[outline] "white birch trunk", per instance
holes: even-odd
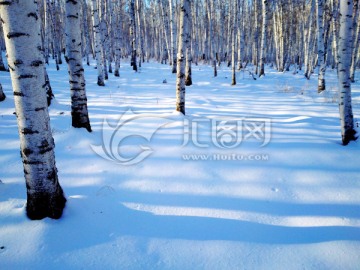
[[[115,10],[114,14],[115,18],[115,26],[113,26],[115,30],[114,33],[115,61],[115,67],[114,76],[119,77],[120,77],[120,72],[121,50],[121,44],[122,24],[120,12],[121,10],[121,6],[119,7],[120,4],[116,2],[118,1],[112,0],[115,2],[114,5]]]
[[[263,18],[262,23],[261,44],[260,55],[260,60],[259,67],[260,65],[259,77],[265,75],[264,67],[266,55],[265,55],[267,43],[266,37],[266,33],[268,18],[268,2],[267,0],[263,0],[262,3],[262,14]]]
[[[240,70],[243,68],[242,61],[243,63],[244,47],[244,15],[243,17],[244,11],[244,0],[243,2],[242,0],[241,5],[242,6],[238,5],[238,12],[240,15],[240,8],[241,10],[241,23],[239,19],[238,30],[238,45],[239,43],[238,52],[238,70]]]
[[[185,115],[185,60],[185,56],[187,45],[189,41],[188,20],[187,18],[189,15],[190,0],[181,0],[180,7],[181,11],[180,12],[180,23],[178,40],[179,40],[178,44],[177,67],[176,95],[176,111],[180,112]]]
[[[52,136],[44,86],[44,59],[41,47],[40,22],[37,1],[8,1],[0,0],[0,12],[3,23],[5,40],[14,96],[20,142],[20,149],[23,162],[27,191],[27,214],[30,219],[40,219],[48,217],[57,219],[61,217],[66,201],[61,187],[58,181],[54,150],[54,141]]]
[[[142,33],[142,23],[141,19],[142,7],[142,1],[140,0],[136,0],[136,4],[138,27],[138,31],[139,49],[139,67],[141,67],[141,62],[144,62],[144,43]]]
[[[350,33],[352,32],[352,19],[353,1],[349,0],[347,1],[340,1],[340,24],[338,56],[338,66],[339,88],[339,104],[340,118],[342,141],[343,145],[347,145],[350,141],[356,139],[355,135],[356,133],[354,129],[352,106],[351,93],[350,68],[352,49],[352,41]]]
[[[208,3],[208,9],[209,29],[209,34],[210,46],[211,46],[210,50],[212,62],[214,70],[214,77],[217,77],[217,70],[216,55],[214,32],[214,25],[215,13],[213,0],[209,0],[205,1]]]
[[[91,0],[92,6],[92,15],[93,25],[94,39],[95,47],[94,49],[96,61],[98,76],[97,84],[100,86],[105,86],[104,79],[104,72],[102,58],[102,51],[101,40],[100,25],[99,12],[96,0]]]
[[[314,9],[313,0],[310,0],[309,16],[307,30],[307,34],[305,37],[305,43],[304,48],[305,60],[304,65],[305,63],[305,77],[309,80],[312,72],[312,24],[312,22]]]
[[[331,0],[331,4],[332,16],[331,24],[333,37],[332,46],[333,55],[335,63],[336,68],[337,66],[337,61],[338,57],[337,52],[338,52],[337,43],[338,35],[337,30],[336,23],[338,19],[338,9],[336,5],[335,0]]]
[[[106,80],[108,80],[108,57],[110,53],[109,52],[109,41],[108,28],[106,20],[106,0],[105,1],[101,0],[98,0],[98,7],[99,5],[101,11],[100,14],[100,33],[101,39],[102,55],[104,78]]]
[[[254,24],[253,26],[254,30],[254,34],[253,53],[253,63],[255,66],[255,74],[258,74],[259,55],[258,50],[259,46],[258,45],[259,42],[258,41],[259,34],[258,27],[258,7],[257,0],[255,0],[254,2],[253,0],[254,12]]]
[[[232,72],[232,84],[230,85],[236,85],[236,64],[235,60],[236,48],[236,35],[238,22],[237,17],[238,19],[238,7],[237,9],[238,4],[238,0],[232,0],[233,4],[233,15],[232,20],[233,18],[232,29],[232,49],[231,54]]]
[[[65,7],[66,9],[66,27],[65,31],[66,41],[67,63],[68,65],[69,77],[71,100],[71,104],[72,126],[76,128],[85,128],[91,133],[91,128],[88,114],[86,93],[85,88],[85,84],[84,71],[82,63],[81,46],[81,23],[79,15],[80,14],[81,4],[80,0],[66,1]]]
[[[91,49],[91,43],[88,26],[87,19],[88,17],[86,0],[82,0],[82,7],[83,21],[83,25],[85,40],[85,54],[88,67],[90,65],[90,61],[89,56]]]
[[[318,58],[318,91],[319,93],[325,90],[325,80],[326,62],[325,55],[326,57],[324,38],[324,26],[323,22],[324,12],[324,0],[316,0],[317,12],[317,36]]]
[[[172,73],[176,74],[176,45],[175,26],[175,21],[174,23],[175,17],[175,9],[173,5],[173,0],[169,0],[170,18],[170,28],[171,46],[171,52],[172,58],[171,56],[172,62]]]
[[[49,63],[48,58],[49,60],[49,49],[51,37],[51,29],[50,24],[51,26],[50,20],[50,16],[49,12],[50,2],[49,0],[44,0],[44,35],[45,33],[44,42],[44,49],[45,61],[47,65]]]
[[[353,26],[354,26],[353,31],[355,31],[354,35],[352,36],[354,37],[353,44],[353,48],[351,62],[350,72],[350,76],[351,82],[355,82],[355,73],[358,57],[359,48],[360,40],[360,22],[358,22],[358,16],[355,16]],[[358,8],[358,4],[356,1],[356,9],[354,9],[354,14],[356,14],[358,15],[357,8]]]
[[[130,29],[131,49],[131,65],[133,68],[133,70],[137,72],[137,62],[136,57],[137,59],[137,53],[136,30],[135,11],[135,0],[130,0],[130,10],[129,8],[130,16]]]
[[[186,49],[186,58],[185,77],[185,85],[187,86],[191,86],[192,84],[192,71],[191,67],[192,61],[191,42],[192,24],[192,13],[191,4],[190,2],[188,9],[187,24],[187,40],[185,41],[187,46]]]

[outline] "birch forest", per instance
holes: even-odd
[[[185,86],[192,85],[191,66],[201,63],[213,65],[213,76],[216,77],[218,67],[224,65],[232,68],[232,85],[236,85],[236,71],[245,70],[255,79],[265,75],[264,65],[268,65],[280,72],[291,72],[295,74],[302,70],[307,80],[318,70],[318,93],[326,90],[325,72],[327,68],[336,69],[342,56],[338,52],[344,53],[339,46],[343,46],[346,50],[347,67],[351,82],[355,82],[355,71],[359,63],[359,52],[360,30],[358,1],[322,0],[298,0],[294,1],[280,0],[269,1],[265,0],[228,0],[224,1],[196,0],[192,1],[166,0],[88,0],[69,1],[76,3],[73,16],[66,8],[64,0],[38,0],[39,16],[41,23],[41,37],[45,63],[51,58],[55,59],[57,68],[67,68],[61,65],[70,48],[66,40],[67,30],[73,33],[78,32],[79,38],[78,44],[82,56],[89,65],[90,59],[95,59],[98,72],[98,86],[105,86],[109,76],[121,76],[120,64],[122,59],[130,58],[131,66],[135,72],[150,60],[155,60],[165,65],[169,65],[171,73],[178,73],[176,109],[185,114]],[[76,18],[79,22],[66,28],[67,16]],[[342,15],[340,5],[343,5],[343,12],[348,12],[350,18],[341,25]],[[343,135],[344,145],[355,137]],[[346,44],[342,44],[343,36],[347,38]],[[5,50],[3,39],[1,48]],[[0,58],[0,68],[4,65]],[[346,102],[351,102],[350,95]],[[349,109],[347,115],[352,114]]]
[[[214,76],[216,76],[216,67],[222,65],[234,66],[236,70],[247,68],[257,77],[264,75],[264,64],[272,66],[280,72],[304,70],[306,78],[310,78],[316,68],[320,67],[319,80],[319,92],[327,88],[323,76],[327,68],[337,68],[340,24],[340,0],[298,0],[294,1],[280,0],[267,1],[217,0],[195,0],[188,3],[186,18],[186,46],[184,55],[189,63],[196,65],[200,62],[211,63],[214,68]],[[119,66],[121,59],[131,57],[131,64],[135,71],[145,63],[152,59],[172,67],[171,71],[175,74],[178,49],[182,42],[181,33],[182,24],[181,13],[186,1],[172,0],[87,0],[78,0],[76,7],[76,13],[80,21],[80,29],[74,29],[81,34],[81,51],[88,64],[91,58],[96,59],[98,69],[100,86],[109,78],[109,74],[120,76]],[[46,64],[50,58],[56,59],[56,65],[60,69],[66,56],[66,15],[65,0],[44,0],[38,1],[42,43]],[[354,3],[351,7],[351,28],[346,30],[350,38],[351,54],[351,62],[350,69],[351,81],[355,81],[355,70],[358,64],[360,32],[358,1],[348,1]],[[5,50],[3,35],[0,47]],[[4,68],[3,60],[0,58],[0,68]]]
[[[21,152],[27,181],[29,201],[28,206],[28,216],[37,220],[47,216],[59,218],[66,201],[58,181],[55,163],[53,139],[49,127],[49,116],[46,104],[50,105],[55,95],[46,69],[50,62],[55,62],[57,71],[66,70],[69,74],[72,126],[92,132],[91,120],[88,111],[84,65],[95,63],[98,90],[104,89],[113,77],[122,77],[122,62],[129,63],[134,74],[139,74],[143,66],[155,61],[167,66],[168,74],[176,74],[175,99],[174,109],[186,116],[186,91],[194,82],[194,66],[206,65],[211,67],[209,78],[217,78],[219,69],[225,67],[231,69],[231,86],[242,84],[237,78],[240,71],[249,75],[254,80],[261,80],[270,68],[280,73],[304,74],[303,80],[317,79],[317,94],[327,91],[326,70],[337,70],[338,80],[339,109],[342,144],[346,145],[357,138],[352,107],[351,84],[357,81],[355,72],[359,65],[360,21],[358,1],[332,0],[193,0],[40,0],[25,4],[14,1],[0,0],[1,25],[0,48],[7,56],[7,65],[0,53],[0,71],[9,70],[11,75],[21,144]],[[0,101],[7,99],[0,84]],[[49,194],[43,195],[41,189],[48,185]],[[39,163],[48,168],[44,178],[44,167],[39,168]],[[38,89],[35,94],[28,89]],[[48,203],[48,208],[41,206]]]
[[[340,27],[339,0],[306,0],[288,1],[284,0],[264,1],[246,1],[234,0],[222,1],[196,0],[190,1],[186,16],[189,39],[186,50],[190,51],[186,56],[195,66],[200,62],[212,63],[215,69],[217,65],[234,65],[237,69],[246,68],[250,64],[256,76],[264,75],[263,64],[274,66],[280,72],[287,71],[296,72],[300,69],[305,70],[308,79],[317,66],[321,67],[321,74],[319,80],[319,92],[326,88],[322,77],[327,67],[336,69]],[[131,64],[135,71],[144,63],[152,59],[173,66],[172,72],[175,72],[178,47],[180,43],[182,4],[187,1],[171,0],[144,1],[140,0],[90,0],[77,1],[77,10],[80,22],[82,56],[88,60],[96,57],[100,77],[107,79],[110,72],[118,77],[121,58],[131,57]],[[60,69],[66,50],[66,14],[65,1],[59,0],[38,1],[41,24],[41,34],[46,62],[51,57],[56,59],[56,63]],[[347,33],[351,38],[351,80],[355,81],[354,72],[358,63],[359,31],[360,31],[358,5],[358,1],[353,1],[351,29]],[[1,49],[5,50],[4,41]]]

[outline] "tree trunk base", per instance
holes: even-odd
[[[264,76],[265,76],[265,74],[264,69],[261,68],[259,73],[259,77]]]
[[[0,94],[0,102],[4,101],[6,99],[6,95],[2,92]]]
[[[59,219],[62,215],[64,207],[65,209],[66,199],[64,195],[63,190],[58,183],[57,189],[57,193],[56,191],[55,194],[43,193],[27,193],[27,199],[26,212],[29,219],[34,220],[40,220],[47,217],[54,219]]]
[[[84,122],[79,120],[85,118],[84,116],[77,114],[79,115],[72,115],[72,126],[75,128],[85,128],[88,132],[92,132],[91,126],[89,120],[87,116],[87,121]]]
[[[105,86],[105,84],[103,80],[103,79],[100,78],[99,77],[97,82],[98,86]]]
[[[349,145],[347,144],[351,141],[353,141],[357,140],[356,132],[355,129],[351,129],[347,131],[346,131],[344,135],[342,135],[342,143],[344,146]]]

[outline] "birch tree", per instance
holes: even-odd
[[[358,0],[354,0],[354,8],[353,12],[354,16],[353,21],[353,38],[354,36],[353,44],[353,48],[351,62],[350,72],[350,76],[351,82],[355,82],[355,73],[356,67],[358,60],[358,56],[360,41],[360,22],[358,22],[358,21],[360,17],[359,15]]]
[[[318,91],[319,93],[325,90],[325,81],[326,61],[325,56],[326,56],[324,40],[324,33],[325,35],[324,28],[323,20],[324,14],[324,5],[325,1],[323,0],[316,0],[317,14],[317,36],[318,58]]]
[[[61,217],[66,201],[61,187],[58,180],[54,149],[54,140],[52,136],[43,79],[44,79],[44,61],[41,43],[39,14],[37,1],[14,1],[0,0],[0,13],[3,23],[8,62],[11,76],[20,142],[20,150],[23,163],[27,192],[27,203],[26,208],[27,216],[31,219],[40,219],[48,217],[57,219]]]
[[[170,30],[171,48],[171,52],[172,58],[171,56],[172,62],[172,73],[176,74],[176,45],[175,26],[175,21],[174,23],[175,17],[175,9],[173,5],[173,0],[169,0],[170,18]]]
[[[209,26],[209,36],[210,50],[210,54],[211,60],[214,70],[214,77],[217,77],[217,68],[216,57],[217,55],[215,45],[215,32],[214,28],[215,28],[214,24],[215,18],[215,12],[214,1],[212,0],[206,0],[205,3],[207,11],[207,18]]]
[[[138,49],[139,55],[139,67],[141,67],[141,63],[144,59],[144,42],[142,34],[142,24],[141,15],[143,11],[142,8],[142,0],[136,0],[136,10],[138,26],[139,31],[138,32],[138,45],[139,51]]]
[[[137,59],[136,61],[137,55],[137,49],[136,34],[136,30],[135,11],[135,0],[130,0],[130,10],[129,8],[130,14],[130,29],[131,49],[131,65],[133,68],[133,70],[137,72]]]
[[[238,19],[238,14],[237,10],[238,0],[232,0],[233,4],[232,6],[233,10],[233,14],[232,33],[232,51],[231,55],[232,71],[232,85],[236,85],[236,64],[235,60],[236,48],[235,46],[236,42],[236,35],[238,22],[237,17]]]
[[[260,60],[259,67],[260,65],[259,77],[265,75],[264,66],[266,55],[265,56],[267,43],[266,40],[266,33],[268,18],[268,2],[267,0],[263,0],[262,3],[262,17],[263,15],[262,22],[261,42],[260,55]]]
[[[340,118],[342,141],[343,145],[347,145],[350,141],[356,139],[355,134],[353,118],[351,94],[350,68],[352,49],[352,41],[350,33],[351,33],[353,27],[352,22],[353,0],[349,0],[347,1],[340,1],[340,10],[339,14],[340,20],[340,25],[338,49],[338,66],[339,88],[339,104]]]
[[[120,72],[121,50],[121,44],[122,24],[120,12],[122,7],[122,2],[121,0],[119,4],[117,1],[112,0],[110,1],[114,1],[114,6],[115,10],[114,14],[115,18],[115,25],[113,26],[115,30],[114,33],[114,37],[115,63],[115,67],[114,76],[119,77],[120,77]]]
[[[95,46],[94,50],[95,54],[98,77],[97,84],[100,86],[105,86],[104,79],[104,71],[102,57],[101,33],[100,25],[99,12],[96,0],[91,0],[92,6],[92,16],[93,26],[94,40]]]
[[[180,5],[180,23],[178,39],[178,45],[177,66],[177,70],[176,93],[176,111],[180,112],[185,115],[185,60],[185,56],[187,45],[190,39],[189,35],[188,26],[188,19],[189,14],[190,0],[181,0]]]
[[[71,98],[71,104],[72,126],[76,128],[85,128],[91,133],[91,128],[88,114],[87,103],[87,99],[85,89],[85,84],[84,71],[82,63],[81,46],[81,22],[80,20],[81,0],[67,0],[65,4],[66,12],[66,28],[65,32],[66,40],[66,47],[69,78]]]
[[[187,46],[186,49],[186,57],[185,76],[185,85],[187,86],[191,86],[192,84],[192,70],[191,65],[192,61],[191,44],[191,40],[192,20],[192,13],[191,4],[189,4],[188,10],[188,14],[186,18],[187,20],[187,40],[185,41]]]

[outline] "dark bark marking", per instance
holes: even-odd
[[[19,65],[23,64],[23,61],[19,59],[17,59],[14,61],[14,65],[16,66],[20,66]]]
[[[35,131],[27,128],[25,128],[21,130],[21,133],[25,135],[32,134],[39,134],[39,131]]]
[[[2,1],[1,0],[0,5],[11,5],[12,3],[12,1]]]
[[[25,148],[25,150],[24,148],[22,152],[23,154],[24,155],[27,157],[34,152],[29,148]]]
[[[44,163],[39,161],[24,160],[23,159],[23,163],[27,165],[40,165]]]
[[[21,75],[17,78],[19,79],[23,79],[32,78],[36,77],[36,76],[29,74],[24,74],[26,75]]]
[[[67,3],[71,2],[72,4],[77,5],[77,1],[75,0],[67,0],[66,3]]]
[[[29,13],[27,16],[30,17],[34,17],[36,21],[37,19],[38,21],[38,15],[34,12]]]
[[[25,95],[23,93],[19,92],[13,92],[14,96],[19,96],[23,97]]]
[[[45,107],[38,107],[40,108],[35,108],[35,111],[38,111],[45,110]]]
[[[31,66],[38,67],[43,64],[43,61],[39,60],[36,60],[32,62],[31,65]]]
[[[26,33],[16,32],[10,32],[7,34],[7,38],[9,39],[17,37],[26,36],[30,36],[30,35]]]

